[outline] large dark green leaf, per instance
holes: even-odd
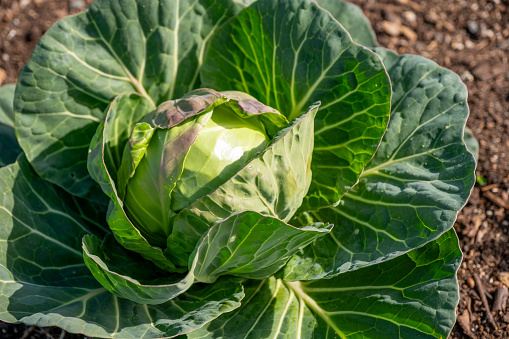
[[[359,7],[351,3],[340,0],[317,0],[318,5],[331,13],[334,18],[339,21],[342,26],[348,31],[354,42],[355,42],[367,47],[376,47],[376,38],[375,33],[372,29],[368,19]]]
[[[14,98],[15,84],[9,84],[0,87],[0,124],[3,125],[8,126],[12,128],[14,127],[14,119],[13,102]]]
[[[0,87],[0,167],[2,167],[15,162],[17,157],[22,151],[19,145],[14,132],[14,118],[13,103],[15,86],[14,83]]]
[[[454,230],[450,230],[436,240],[389,261],[343,274],[335,278],[306,282],[286,282],[272,278],[261,281],[252,280],[246,283],[246,295],[240,308],[223,316],[204,327],[189,334],[189,338],[379,338],[446,338],[455,320],[455,308],[459,299],[456,272],[461,261],[461,253]]]
[[[326,221],[337,225],[330,235],[317,240],[314,244],[290,260],[284,276],[288,279],[313,279],[336,274],[389,259],[439,237],[444,232],[451,228],[459,211],[467,201],[474,183],[475,159],[465,146],[463,139],[464,128],[468,113],[466,88],[457,75],[422,57],[408,55],[398,56],[377,47],[376,52],[388,61],[393,88],[392,114],[389,127],[381,145],[373,160],[362,174],[359,182],[342,200],[338,206],[309,213],[308,217],[315,221]],[[303,224],[309,222],[303,214],[300,219]]]
[[[265,104],[277,109],[291,120],[301,115],[306,107],[317,101],[321,101],[315,124],[315,147],[312,160],[313,181],[301,209],[308,210],[331,205],[337,203],[346,191],[357,182],[359,175],[376,150],[385,131],[390,110],[390,81],[380,58],[370,50],[353,42],[347,31],[326,11],[317,6],[316,2],[308,0],[279,1],[259,0],[244,10],[220,30],[212,40],[201,73],[204,86],[220,90],[234,89],[251,94]]]
[[[104,219],[104,212],[92,205],[67,194],[36,176],[23,154],[19,157],[18,162],[0,169],[0,230],[1,240],[0,261],[5,278],[10,277],[31,283],[44,285],[51,284],[58,286],[78,288],[98,287],[97,283],[90,275],[82,259],[81,246],[78,237],[94,232],[102,236],[107,232],[97,220]],[[2,303],[3,308],[10,303]]]
[[[223,313],[228,312],[239,306],[244,293],[238,280],[220,280],[214,285],[195,285],[184,294],[165,304],[155,306],[141,305],[117,297],[101,287],[91,274],[83,261],[80,238],[86,234],[97,234],[103,237],[106,232],[95,220],[104,220],[104,215],[98,215],[99,208],[72,196],[55,186],[37,177],[22,155],[16,163],[0,169],[0,269],[0,319],[9,322],[22,322],[29,325],[46,326],[58,326],[70,332],[96,337],[131,338],[156,338],[172,336],[189,332],[216,318]]]
[[[479,143],[477,139],[475,137],[472,131],[467,127],[465,127],[464,136],[465,143],[467,147],[467,148],[473,155],[477,163],[479,156]]]
[[[194,250],[201,236],[217,221],[226,218],[235,212],[249,210],[254,211],[286,221],[291,218],[300,205],[309,185],[311,179],[310,160],[313,147],[313,124],[318,105],[309,107],[308,111],[300,117],[292,121],[288,127],[280,131],[275,137],[271,145],[260,154],[245,165],[240,171],[210,194],[198,200],[180,212],[174,220],[172,233],[168,238],[168,248],[166,252],[174,262],[181,266],[187,266],[189,256]]]
[[[21,145],[29,160],[40,175],[75,195],[93,198],[99,189],[87,172],[86,162],[89,143],[98,125],[104,118],[104,111],[113,98],[125,91],[136,91],[155,105],[172,98],[177,98],[199,85],[198,74],[207,42],[221,23],[234,14],[238,5],[232,0],[135,0],[131,1],[111,0],[95,0],[87,12],[65,18],[52,26],[40,40],[30,60],[21,72],[15,98],[15,109],[19,114],[16,123]]]

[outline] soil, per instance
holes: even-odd
[[[350,0],[363,8],[376,32],[379,44],[401,53],[417,54],[427,57],[459,74],[468,87],[471,114],[467,123],[480,143],[479,161],[476,173],[478,180],[468,203],[460,213],[455,226],[464,255],[464,259],[458,273],[461,296],[457,312],[459,319],[452,331],[449,339],[472,338],[509,338],[509,308],[492,312],[498,288],[509,282],[504,272],[509,272],[509,53],[509,0]],[[15,83],[20,69],[27,61],[38,40],[53,22],[65,16],[85,9],[92,0],[0,0],[0,84]],[[41,328],[0,323],[1,338],[83,338],[82,336],[68,334],[57,328]],[[486,297],[487,311],[482,299],[484,293]],[[493,318],[493,324],[489,319],[489,313]]]

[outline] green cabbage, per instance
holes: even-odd
[[[453,225],[474,184],[476,143],[468,133],[465,147],[465,122],[468,116],[467,89],[456,74],[423,57],[395,53],[376,46],[373,31],[359,8],[339,0],[95,0],[87,11],[61,20],[51,27],[40,40],[16,85],[0,87],[0,286],[0,320],[31,325],[55,326],[91,337],[130,338],[190,337],[194,338],[445,338],[453,325],[459,296],[456,275],[462,257]]]

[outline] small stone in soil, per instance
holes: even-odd
[[[417,19],[417,17],[415,13],[411,11],[406,11],[403,13],[403,17],[408,21],[411,22],[415,22]]]
[[[69,11],[78,10],[82,10],[86,6],[85,1],[81,0],[71,0],[69,4]]]
[[[467,30],[470,34],[474,35],[474,36],[479,34],[480,30],[479,26],[477,22],[473,20],[468,20],[467,23]]]

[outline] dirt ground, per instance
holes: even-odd
[[[467,124],[480,142],[480,153],[477,171],[478,181],[468,204],[460,213],[455,225],[464,255],[464,260],[458,273],[461,297],[458,309],[458,321],[452,331],[450,339],[469,338],[509,338],[509,308],[491,312],[497,300],[497,290],[503,286],[503,280],[509,286],[509,257],[509,39],[509,0],[349,0],[362,7],[376,31],[379,44],[401,53],[419,54],[429,58],[459,74],[469,89],[469,102],[471,114]],[[0,84],[15,83],[21,67],[25,64],[38,40],[53,22],[69,14],[84,10],[92,0],[0,0]],[[57,328],[41,328],[0,323],[0,338],[82,338],[82,336],[68,334]],[[487,310],[482,299],[483,293],[486,297]]]

